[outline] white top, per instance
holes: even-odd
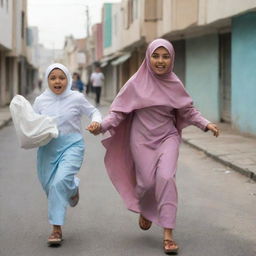
[[[81,133],[81,118],[83,114],[90,118],[92,122],[95,121],[101,123],[102,119],[100,112],[92,105],[88,101],[83,94],[76,91],[71,91],[73,92],[65,97],[58,97],[57,94],[54,100],[52,95],[49,97],[45,92],[35,99],[33,107],[36,113],[51,116],[56,120],[59,132],[62,136],[63,134],[76,133]]]
[[[102,86],[104,81],[104,77],[103,73],[99,72],[93,72],[91,75],[90,81],[91,80],[93,86],[96,87],[100,87]]]
[[[84,95],[79,92],[71,90],[72,80],[71,75],[65,66],[59,63],[54,63],[47,68],[45,76],[45,79],[48,85],[48,77],[51,71],[56,68],[61,69],[65,74],[67,78],[68,82],[67,88],[62,94],[58,95],[54,93],[48,88],[39,96],[35,100],[33,107],[36,113],[50,116],[54,118],[57,124],[60,135],[72,133],[81,133],[81,119],[83,114],[90,118],[93,123],[93,121],[101,123],[102,119],[101,115],[98,109],[88,102]]]

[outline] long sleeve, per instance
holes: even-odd
[[[37,98],[36,98],[32,106],[34,110],[37,114],[40,114],[39,105]]]
[[[203,117],[199,111],[192,105],[185,107],[177,110],[178,113],[182,118],[184,120],[190,125],[192,125],[196,126],[202,130],[205,131],[207,130],[206,127],[211,122]]]
[[[102,121],[102,117],[100,111],[87,101],[85,97],[81,97],[81,103],[80,107],[81,107],[82,114],[84,114],[91,119],[91,122],[97,122],[101,123]]]
[[[102,129],[100,130],[104,133],[108,130],[112,128],[116,127],[126,118],[126,114],[125,114],[121,112],[114,112],[112,111],[105,117],[101,124]]]

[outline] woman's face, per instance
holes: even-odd
[[[66,90],[67,86],[67,78],[65,74],[62,70],[58,69],[53,69],[49,75],[48,78],[48,82],[50,90],[54,93],[58,95],[62,93]]]
[[[163,47],[159,47],[153,52],[150,58],[150,64],[152,69],[156,74],[161,75],[162,75],[168,72],[169,68],[171,65],[171,57],[167,49]]]

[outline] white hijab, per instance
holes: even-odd
[[[72,78],[70,73],[67,68],[63,65],[59,63],[52,63],[46,70],[45,77],[45,81],[47,85],[47,87],[44,93],[42,93],[46,96],[50,96],[54,98],[59,97],[57,98],[62,98],[67,96],[71,94],[72,94],[71,88],[72,84]],[[53,69],[59,69],[63,71],[66,76],[67,80],[67,86],[65,91],[58,95],[53,92],[52,91],[49,87],[48,80],[48,78]]]

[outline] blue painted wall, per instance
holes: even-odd
[[[200,37],[189,39],[186,40],[186,73],[185,77],[186,85],[185,85],[188,91],[193,99],[195,105],[198,109],[204,116],[204,117],[213,122],[216,122],[220,120],[219,107],[219,80],[218,76],[219,66],[219,45],[218,34],[208,35]]]
[[[104,35],[103,39],[104,43],[104,48],[106,48],[111,47],[112,43],[112,4],[110,3],[105,3],[104,6],[104,25],[103,27]]]
[[[233,125],[243,132],[250,133],[256,135],[256,13],[252,12],[235,18],[232,21],[232,77],[231,75],[232,83],[232,103],[231,108]]]

